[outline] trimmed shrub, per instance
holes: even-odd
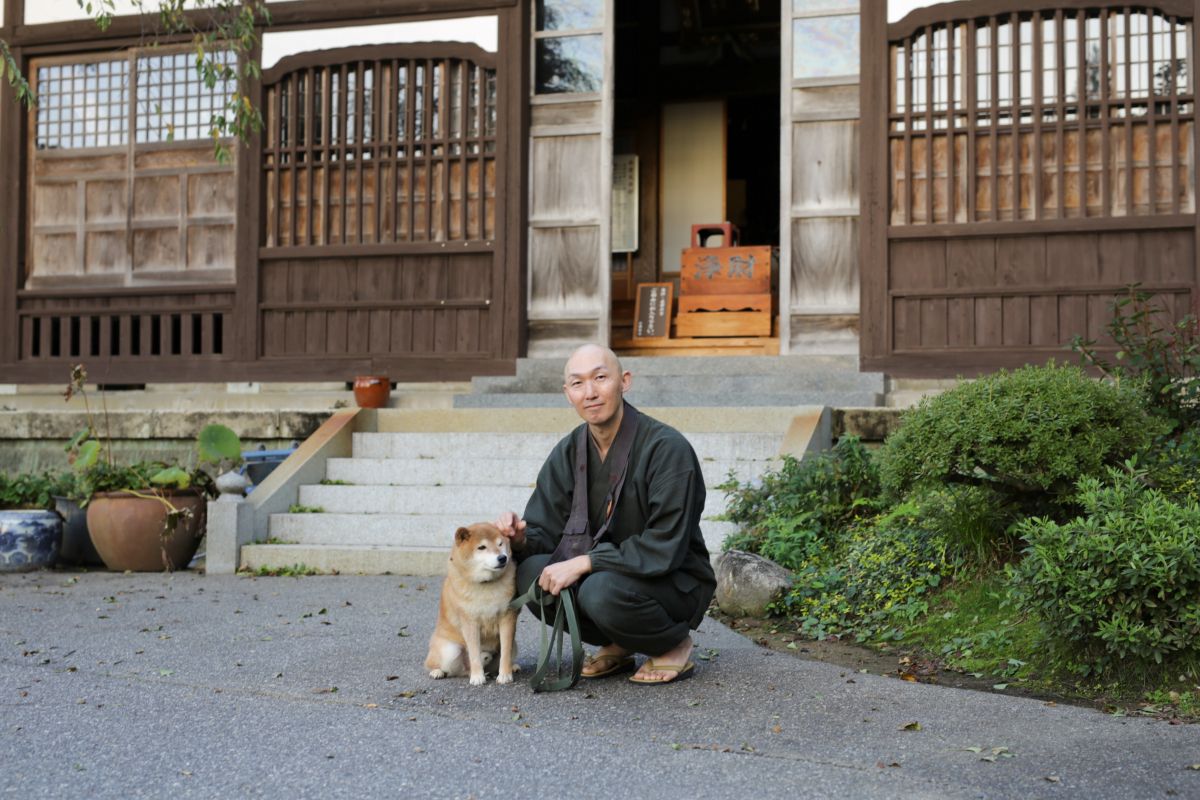
[[[1016,529],[1028,543],[1022,562],[1011,570],[1012,596],[1019,607],[1041,619],[1047,640],[1063,665],[1084,674],[1097,673],[1128,659],[1135,668],[1159,664],[1172,655],[1200,655],[1200,509],[1195,502],[1177,503],[1142,482],[1142,473],[1110,469],[1104,481],[1089,476],[1078,481],[1076,498],[1085,514],[1063,525],[1042,517],[1025,520]]]
[[[803,633],[815,638],[854,630],[860,640],[900,638],[901,633],[896,624],[909,623],[928,611],[928,595],[952,569],[947,559],[944,539],[922,523],[920,505],[911,501],[900,504],[887,513],[852,529],[842,549],[825,551],[820,564],[812,563],[795,575],[792,590],[779,604],[779,609],[796,618]]]
[[[760,554],[790,569],[798,569],[815,557],[859,517],[872,513],[878,508],[879,479],[872,455],[856,437],[844,437],[827,453],[800,460],[785,455],[780,470],[767,472],[760,481],[743,484],[731,477],[722,487],[728,500],[726,518],[741,525],[741,532],[727,539],[724,549],[738,549]]]
[[[1013,372],[1002,371],[959,386],[933,398],[927,398],[904,418],[901,428],[887,440],[879,454],[880,477],[886,493],[899,499],[919,487],[951,483],[987,486],[1018,500],[1024,508],[1036,507],[1050,495],[1068,493],[1077,477],[1100,474],[1106,466],[1118,464],[1144,446],[1160,427],[1143,408],[1135,392],[1089,379],[1080,368],[1050,365],[1043,367],[1025,367]]]

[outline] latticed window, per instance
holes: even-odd
[[[194,52],[162,52],[156,51],[133,51],[117,56],[58,62],[44,60],[36,69],[36,86],[39,102],[35,112],[35,149],[40,150],[77,149],[120,147],[128,144],[130,130],[136,131],[136,143],[209,139],[214,118],[222,113],[234,88],[233,82],[218,80],[211,90],[197,72]],[[219,64],[233,66],[236,57],[232,53],[216,52],[210,57]]]
[[[267,84],[267,129],[263,151],[267,210],[266,247],[310,247],[491,239],[495,236],[497,88],[495,67],[466,57],[391,58],[287,68]]]
[[[1191,213],[1195,208],[1193,177],[1194,88],[1191,65],[1191,21],[1150,10],[1125,7],[1114,9],[1032,11],[929,25],[891,47],[891,99],[889,134],[891,171],[891,221],[892,225],[1028,220]]]

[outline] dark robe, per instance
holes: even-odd
[[[700,464],[689,442],[676,429],[640,413],[637,432],[631,449],[624,487],[608,534],[590,551],[593,572],[611,571],[638,578],[670,580],[679,591],[697,598],[698,610],[691,622],[693,629],[699,624],[715,590],[716,580],[700,528],[706,493]],[[539,473],[536,488],[525,509],[526,545],[516,553],[518,559],[554,551],[571,511],[577,428],[554,447]],[[608,463],[601,461],[595,443],[588,435],[589,515],[593,532],[603,524],[609,477]]]

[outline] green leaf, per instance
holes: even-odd
[[[150,478],[150,482],[154,485],[169,488],[186,489],[190,487],[191,483],[191,477],[189,473],[181,468],[177,467],[169,467],[161,470]]]
[[[220,424],[209,424],[202,429],[196,441],[201,462],[217,463],[223,460],[240,461],[242,445],[240,439],[232,429]]]
[[[89,440],[80,445],[74,461],[72,465],[76,471],[83,471],[95,466],[99,458],[101,447],[100,443],[95,440]]]

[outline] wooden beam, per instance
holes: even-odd
[[[21,276],[19,257],[19,243],[23,237],[21,233],[19,199],[23,193],[19,191],[0,191],[0,321],[0,364],[14,363],[18,358],[17,345],[19,335],[16,294]],[[0,174],[0,186],[12,187],[21,185],[21,124],[27,116],[26,110],[18,103],[9,82],[0,80]],[[23,67],[21,50],[15,48],[13,55],[16,62]],[[8,0],[6,14],[12,11],[13,0]]]
[[[252,362],[258,357],[259,347],[259,258],[259,247],[263,239],[264,219],[261,200],[262,152],[262,130],[251,132],[246,141],[235,145],[237,161],[236,196],[237,218],[235,237],[235,303],[231,326],[235,341],[227,344],[225,350],[241,360]],[[265,113],[263,106],[263,86],[261,80],[251,79],[244,90],[251,103]],[[249,56],[255,60],[261,60],[261,43]]]
[[[447,17],[487,13],[518,5],[516,0],[449,0],[442,2],[427,0],[343,0],[334,4],[324,0],[295,0],[285,3],[272,3],[269,8],[272,29],[340,27],[360,22],[398,21],[402,19]],[[76,20],[35,25],[13,25],[12,43],[26,46],[85,42],[136,37],[144,39],[158,37],[162,30],[156,14],[126,15],[115,17],[107,30],[101,32],[92,19]],[[208,12],[191,12],[189,22],[201,28],[207,20]],[[6,0],[23,4],[25,0]]]
[[[0,23],[0,37],[6,41],[10,40],[13,31],[19,24],[23,24],[25,0],[3,0],[4,10],[2,25]]]
[[[964,20],[1038,11],[1052,12],[1059,9],[1066,11],[1105,8],[1123,9],[1131,4],[1127,0],[961,0],[957,2],[939,3],[914,10],[897,22],[886,25],[886,38],[890,41],[898,41],[917,32],[926,26],[950,20]],[[1193,0],[1152,0],[1152,2],[1140,4],[1165,13],[1188,17],[1195,13]]]
[[[1191,312],[1200,317],[1200,224],[1195,224],[1193,261],[1194,265],[1194,285],[1191,295]],[[1191,11],[1193,16],[1191,51],[1193,55],[1189,62],[1189,77],[1192,84],[1192,93],[1195,94],[1196,78],[1194,74],[1194,54],[1200,51],[1200,31],[1196,30],[1195,20],[1200,19],[1200,0],[1193,0]],[[1191,169],[1193,173],[1193,187],[1200,186],[1197,182],[1200,176],[1200,120],[1196,120],[1193,112],[1193,141]],[[1172,149],[1179,147],[1173,139]],[[1178,108],[1173,108],[1173,115],[1178,114]],[[1195,211],[1195,199],[1193,199],[1193,208]]]
[[[860,317],[864,322],[860,335],[860,364],[863,368],[872,360],[886,358],[890,339],[891,316],[887,302],[888,214],[889,187],[887,137],[890,65],[887,36],[886,3],[864,4],[861,13],[861,53],[860,108],[864,110],[861,121],[859,150],[861,199],[860,204]]]
[[[530,123],[529,109],[531,20],[528,2],[499,12],[500,45],[498,77],[500,84],[499,110],[505,120],[500,135],[497,162],[497,194],[503,193],[502,218],[496,220],[498,234],[504,237],[503,249],[496,254],[503,274],[503,288],[499,296],[499,314],[503,317],[502,338],[498,351],[501,356],[511,359],[525,355],[527,344],[527,316],[528,256],[525,221],[528,216],[528,148],[526,144]]]

